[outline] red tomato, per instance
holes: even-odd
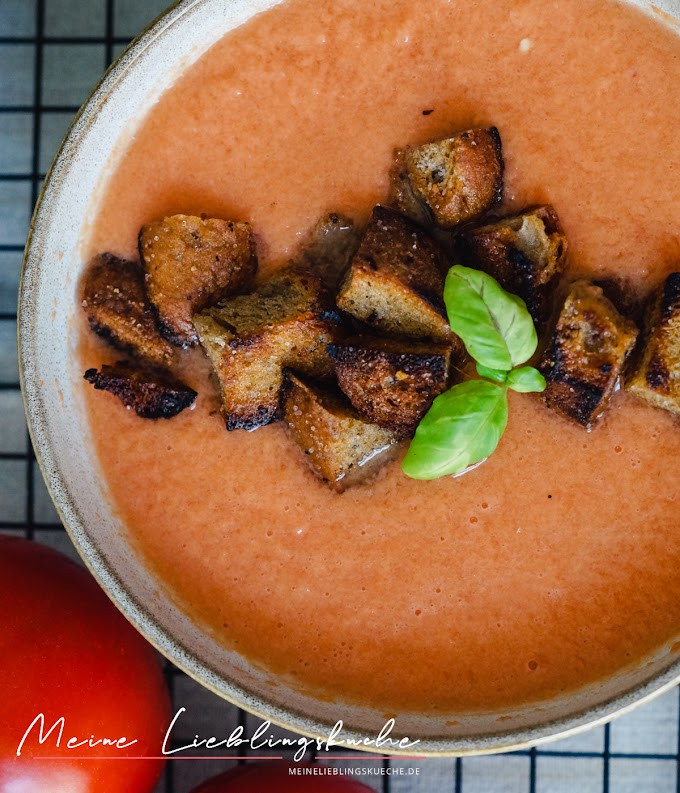
[[[149,793],[162,772],[163,760],[105,759],[101,758],[158,756],[170,717],[170,700],[155,652],[114,607],[89,573],[55,550],[21,539],[0,536],[0,687],[0,793]],[[39,723],[27,736],[19,758],[16,751],[32,721],[43,712],[45,724],[43,735],[63,716],[63,733],[58,747],[59,724],[42,746],[39,742]],[[102,745],[66,748],[70,738],[80,741],[137,741],[125,749]]]
[[[307,763],[285,763],[277,761],[270,761],[266,763],[246,765],[233,769],[211,779],[196,788],[192,793],[375,793],[372,789],[354,780],[343,776],[321,775],[297,775],[290,773],[291,769],[323,768],[323,766],[313,766]]]

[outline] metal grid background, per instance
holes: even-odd
[[[167,5],[166,0],[0,0],[0,417],[0,532],[31,538],[78,558],[55,512],[41,478],[27,434],[18,382],[16,350],[16,300],[22,252],[32,210],[49,164],[76,111],[106,67],[135,35]],[[613,723],[537,750],[480,758],[373,762],[373,768],[419,768],[418,776],[370,776],[361,780],[383,793],[601,793],[680,793],[680,712],[678,688]],[[175,706],[188,708],[174,736],[179,746],[195,737],[226,736],[239,724],[252,731],[260,722],[208,692],[165,661],[166,674]],[[233,765],[234,761],[201,761],[169,762],[156,793],[188,793],[198,782]],[[342,760],[330,755],[330,763],[355,767],[369,764],[358,755]]]

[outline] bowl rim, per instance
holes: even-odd
[[[43,182],[30,223],[21,269],[17,318],[17,337],[20,386],[30,437],[38,465],[60,519],[84,564],[113,603],[154,648],[183,672],[219,697],[265,721],[310,738],[324,737],[329,727],[294,709],[280,706],[234,682],[179,643],[126,588],[113,567],[91,541],[65,479],[57,465],[48,430],[48,419],[37,396],[41,388],[33,361],[33,346],[38,333],[37,308],[32,299],[29,284],[39,283],[41,269],[40,240],[47,198],[60,190],[70,154],[76,149],[79,136],[84,133],[118,80],[145,49],[182,15],[213,0],[178,0],[151,22],[113,61],[74,117]],[[416,752],[381,746],[380,755],[416,759],[434,757],[459,757],[502,753],[521,750],[566,738],[604,724],[665,693],[680,682],[680,662],[680,657],[644,682],[631,685],[622,692],[594,706],[584,707],[565,717],[547,721],[538,726],[458,739],[425,736]],[[345,729],[337,745],[369,737],[363,732]],[[347,749],[375,754],[377,750],[351,743]]]

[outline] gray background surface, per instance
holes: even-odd
[[[22,253],[32,209],[44,175],[73,116],[107,66],[133,37],[166,6],[165,0],[0,0],[0,532],[28,537],[61,550],[73,558],[78,558],[53,508],[30,449],[18,384],[16,349],[16,301]],[[418,776],[370,776],[361,779],[377,790],[399,793],[528,793],[601,793],[680,793],[679,701],[677,689],[611,724],[537,750],[482,758],[370,763],[376,772],[383,768],[418,767]],[[188,708],[175,737],[183,743],[195,737],[226,736],[240,723],[253,729],[260,723],[207,691],[166,662],[166,671],[176,708]],[[199,782],[233,764],[227,761],[170,761],[157,791],[187,793]],[[369,761],[357,759],[331,762],[345,766],[368,767]]]

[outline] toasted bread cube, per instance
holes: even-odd
[[[121,259],[108,252],[95,257],[88,265],[81,280],[81,303],[91,328],[115,347],[161,365],[169,363],[174,354],[174,348],[161,336],[156,320],[156,315],[146,296],[143,270],[138,263]]]
[[[100,372],[93,368],[86,371],[84,379],[93,384],[96,390],[105,390],[119,398],[126,408],[134,410],[140,418],[153,419],[174,417],[194,402],[197,393],[177,379],[167,370],[159,367],[134,364],[122,361],[111,365],[103,365]]]
[[[634,285],[622,277],[612,278],[593,280],[594,285],[601,287],[605,296],[615,305],[621,314],[632,321],[639,327],[644,326],[648,302]]]
[[[448,383],[452,345],[370,337],[354,337],[329,346],[329,352],[334,361],[339,386],[362,416],[373,423],[392,430],[403,438],[412,435],[434,398],[444,391]]]
[[[671,274],[657,291],[648,311],[645,345],[641,359],[627,387],[630,391],[653,405],[680,415],[680,271]]]
[[[358,248],[361,237],[361,230],[352,219],[338,213],[332,212],[321,217],[303,241],[299,251],[294,260],[294,267],[319,277],[329,289],[336,290],[349,265],[350,260]]]
[[[192,315],[230,295],[239,293],[250,286],[257,269],[257,261],[250,224],[179,214],[145,225],[139,234],[139,251],[145,268],[148,294],[158,313],[162,333],[173,345],[187,347],[197,344],[198,337],[192,321]]]
[[[470,230],[462,235],[462,247],[471,264],[491,275],[508,291],[522,298],[535,321],[544,324],[551,312],[551,300],[555,276],[563,271],[566,261],[567,241],[553,206],[546,205],[527,210],[515,216],[504,218],[494,223]]]
[[[462,223],[479,218],[502,200],[504,167],[500,134],[495,127],[468,130],[452,137],[396,151],[391,183],[391,200],[395,207],[414,218],[418,222],[433,222],[444,229],[451,229]]]
[[[634,347],[638,332],[634,324],[620,315],[616,308],[604,295],[602,289],[586,281],[578,281],[573,284],[560,313],[551,343],[545,352],[539,368],[547,381],[544,397],[548,406],[590,429],[606,408],[611,396],[618,384],[626,358]]]
[[[290,371],[286,371],[282,399],[284,419],[295,440],[306,456],[307,462],[317,475],[337,489],[342,489],[363,479],[362,474],[375,471],[377,462],[387,462],[392,456],[385,454],[398,440],[396,433],[368,422],[358,414],[341,392],[306,383]]]
[[[230,298],[193,317],[202,344],[212,363],[220,385],[223,412],[228,430],[241,429],[253,430],[280,418],[279,400],[285,366],[305,374],[321,377],[332,373],[332,362],[327,351],[327,345],[335,340],[340,326],[340,317],[327,306],[320,279],[296,272],[282,272],[265,282],[251,294]]]
[[[431,238],[417,225],[397,212],[378,206],[374,210],[358,250],[352,260],[350,268],[341,285],[337,298],[338,307],[358,320],[382,332],[406,337],[448,340],[452,338],[443,301],[444,267],[442,254]]]

